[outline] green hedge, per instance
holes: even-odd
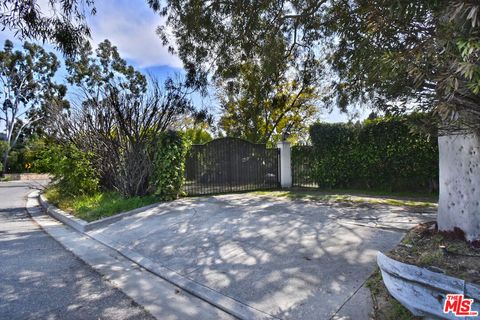
[[[416,114],[411,116],[379,118],[367,120],[360,124],[341,124],[315,123],[310,128],[310,136],[313,147],[309,150],[294,148],[292,158],[296,167],[295,159],[308,161],[308,166],[303,165],[303,174],[323,188],[357,188],[380,189],[392,191],[420,190],[425,191],[436,191],[438,184],[438,149],[436,137],[414,130],[414,125],[423,116]]]

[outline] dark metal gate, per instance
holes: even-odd
[[[196,195],[233,192],[275,188],[279,187],[279,150],[266,148],[266,144],[254,144],[244,140],[236,138],[220,138],[203,145],[192,145],[187,157],[186,162],[184,191],[189,195]]]

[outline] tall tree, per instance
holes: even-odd
[[[5,125],[7,147],[3,154],[3,170],[6,170],[9,152],[16,144],[24,131],[45,117],[46,104],[57,102],[61,108],[65,107],[64,97],[66,93],[65,86],[56,84],[53,79],[60,64],[56,56],[52,53],[48,53],[40,46],[26,42],[21,50],[14,50],[13,43],[7,39],[3,51],[0,51],[0,84],[2,89],[0,121]]]
[[[83,96],[81,98],[89,97],[93,99],[101,99],[103,95],[107,94],[107,90],[108,86],[115,86],[123,93],[132,98],[138,97],[147,90],[147,82],[146,77],[132,66],[127,64],[125,60],[121,57],[116,46],[115,46],[107,39],[99,43],[95,52],[92,48],[91,44],[87,41],[82,43],[78,49],[78,54],[67,58],[66,61],[66,67],[68,72],[67,81],[74,86],[80,88]]]
[[[239,1],[219,1],[207,2],[173,0],[165,2],[165,6],[158,11],[167,17],[167,24],[157,29],[165,44],[174,43],[187,71],[187,84],[196,88],[205,88],[210,75],[217,86],[224,114],[219,125],[229,134],[239,135],[251,140],[261,142],[272,142],[285,133],[298,133],[302,128],[302,121],[311,117],[315,112],[315,103],[319,101],[318,96],[321,91],[315,88],[324,87],[318,80],[325,69],[313,44],[321,42],[322,31],[312,27],[319,21],[316,12],[325,2],[270,1],[251,2]],[[172,32],[174,39],[168,38]],[[172,45],[171,50],[176,51]]]
[[[90,36],[90,31],[86,21],[86,15],[96,13],[93,0],[50,0],[46,1],[30,0],[4,0],[0,6],[0,25],[14,32],[16,37],[24,39],[47,41],[56,45],[60,50],[68,55],[74,54],[79,46],[86,38]]]
[[[241,137],[252,142],[274,144],[287,135],[294,137],[302,136],[307,134],[309,122],[316,116],[318,112],[316,104],[319,100],[319,90],[307,80],[299,79],[290,80],[285,76],[281,76],[274,79],[264,78],[264,74],[256,64],[244,63],[241,68],[237,78],[231,80],[226,87],[221,90],[219,96],[222,110],[222,114],[219,123],[220,128],[229,136]]]
[[[338,21],[330,26],[339,40],[330,58],[334,69],[338,72],[339,78],[334,91],[343,105],[353,101],[368,101],[387,111],[401,113],[412,109],[435,110],[443,119],[444,129],[451,130],[469,128],[474,130],[480,128],[480,90],[478,57],[480,50],[478,38],[480,23],[478,18],[480,6],[473,1],[430,1],[426,2],[408,1],[400,2],[388,0],[356,1],[354,5],[339,1],[331,9],[331,13],[340,12]],[[462,117],[454,116],[460,112]]]
[[[479,198],[480,175],[480,119],[480,4],[476,1],[399,1],[378,0],[374,1],[355,1],[355,6],[340,1],[332,8],[332,12],[343,12],[336,24],[331,27],[340,40],[332,58],[333,67],[338,71],[340,80],[336,86],[340,100],[351,101],[369,100],[388,112],[405,112],[411,109],[432,110],[436,116],[430,122],[438,122],[440,130],[439,144],[440,154],[440,196],[437,222],[439,229],[447,231],[462,230],[468,240],[480,240],[480,218],[478,201],[474,200]]]
[[[255,61],[264,57],[263,63],[273,74],[282,68],[299,71],[299,66],[306,61],[328,59],[334,75],[324,80],[332,82],[335,88],[331,101],[343,109],[356,102],[372,102],[386,111],[402,113],[411,109],[434,110],[441,121],[442,129],[449,132],[477,132],[480,128],[480,41],[480,6],[476,0],[399,1],[395,0],[332,0],[326,1],[296,0],[284,1],[268,0],[249,2],[239,0],[213,1],[168,0],[157,10],[167,18],[165,24],[158,29],[166,45],[174,40],[179,54],[186,68],[192,85],[204,85],[210,74],[217,78],[238,74],[239,67],[246,61]],[[442,229],[449,230],[457,227],[465,231],[469,240],[480,239],[480,220],[477,203],[469,197],[464,197],[462,205],[468,214],[456,217],[446,202],[440,204],[440,221],[454,221],[449,224],[438,223]],[[462,173],[465,181],[473,181],[470,189],[479,190],[478,177],[471,179],[468,173]],[[478,148],[480,137],[476,133],[472,147]],[[478,158],[472,155],[470,162],[474,166],[478,165]],[[469,188],[469,183],[454,186],[461,189]],[[170,40],[168,26],[173,29]],[[429,121],[434,123],[438,120],[433,118]]]
[[[280,70],[289,69],[292,74],[300,70],[304,64],[315,60],[317,53],[314,48],[322,39],[323,32],[319,28],[324,19],[321,9],[328,1],[288,1],[266,0],[253,2],[236,0],[226,1],[204,1],[168,0],[163,7],[154,5],[162,15],[166,16],[166,24],[159,27],[158,32],[164,44],[170,45],[169,49],[178,53],[184,64],[189,85],[202,87],[206,85],[209,74],[217,78],[227,78],[237,75],[244,62],[261,61],[265,72],[275,76]],[[319,70],[312,68],[307,71],[314,73]],[[150,1],[158,4],[159,1]]]

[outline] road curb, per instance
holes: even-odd
[[[138,304],[142,306],[153,316],[158,319],[179,320],[218,319],[229,320],[234,317],[205,301],[186,292],[180,288],[133,262],[113,249],[99,242],[86,233],[82,233],[55,219],[45,213],[38,200],[38,191],[29,194],[27,198],[26,209],[33,221],[62,246],[99,273],[112,284],[123,292]]]
[[[54,218],[98,242],[114,250],[124,257],[159,277],[180,288],[198,298],[237,318],[242,319],[262,320],[279,319],[230,297],[224,295],[219,292],[187,278],[168,268],[159,265],[147,258],[105,237],[98,235],[89,234],[86,226],[86,222],[76,218],[66,213],[52,205],[42,196],[38,197],[38,192],[33,192],[30,197],[40,198],[39,201],[41,205],[48,214]],[[138,208],[138,212],[132,213],[125,213],[131,215],[140,212]],[[115,221],[120,221],[123,217]]]
[[[49,203],[43,195],[39,196],[35,195],[32,197],[38,197],[40,204],[47,213],[54,218],[76,230],[84,234],[87,222],[83,220],[77,218],[57,208]],[[31,193],[28,197],[30,198]]]

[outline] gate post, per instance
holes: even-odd
[[[292,185],[291,159],[291,150],[290,143],[286,141],[279,141],[277,145],[280,151],[279,163],[280,179],[280,184],[282,188],[290,188]]]

